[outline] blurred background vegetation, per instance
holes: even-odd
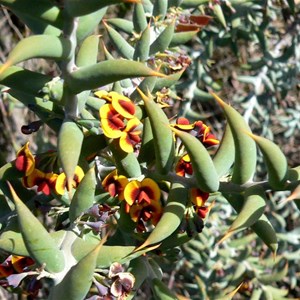
[[[243,114],[255,133],[273,140],[278,144],[286,155],[290,166],[295,167],[300,165],[300,17],[300,0],[265,0],[261,1],[249,0],[217,1],[195,0],[173,1],[169,5],[181,3],[182,10],[194,15],[207,15],[212,17],[208,26],[203,27],[192,40],[180,47],[183,54],[189,56],[192,61],[180,80],[169,92],[172,99],[178,99],[169,113],[170,118],[178,114],[193,120],[200,119],[212,127],[212,131],[221,139],[224,128],[224,117],[208,91],[214,91]],[[267,214],[277,232],[280,243],[276,259],[250,230],[241,232],[220,244],[216,245],[234,218],[235,212],[223,197],[218,198],[206,220],[205,228],[198,237],[181,248],[161,258],[161,266],[167,275],[165,279],[169,286],[188,299],[216,299],[221,290],[230,292],[243,283],[234,299],[300,299],[300,250],[299,246],[300,236],[299,210],[294,202],[284,202],[288,194],[284,192],[269,193]],[[6,93],[1,93],[0,104],[0,165],[13,159],[17,150],[28,140],[36,151],[43,151],[42,147],[55,144],[55,139],[51,130],[45,127],[33,135],[22,135],[21,126],[36,120],[34,114],[27,108],[9,98]],[[1,7],[0,16],[0,61],[4,62],[9,52],[20,39],[30,35],[30,30],[5,7]],[[131,20],[132,13],[132,5],[123,5],[110,8],[105,18],[121,18]],[[57,72],[55,65],[41,60],[31,60],[25,63],[26,68],[52,74]],[[110,52],[114,55],[114,49],[104,28],[103,24],[99,24],[98,33],[103,35],[102,39]],[[145,286],[139,294],[140,299],[147,299],[149,290]],[[264,179],[266,172],[260,164],[257,180]],[[115,27],[120,32],[130,41],[135,36]],[[103,49],[99,49],[99,57],[103,57]]]

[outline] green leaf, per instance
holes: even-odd
[[[17,195],[13,189],[11,185],[9,185],[15,205],[20,228],[25,245],[28,252],[33,259],[41,266],[45,264],[45,269],[50,272],[57,273],[64,269],[65,261],[63,253],[59,249],[55,241],[39,221],[32,213],[29,209],[21,200]]]
[[[143,32],[142,31],[141,36],[137,43],[135,47],[133,58],[135,60],[141,61],[145,61],[149,58],[150,40],[150,26],[147,26]]]
[[[113,25],[116,29],[117,27],[118,31],[122,31],[130,35],[133,32],[134,28],[133,22],[129,20],[121,18],[110,18],[105,20],[108,24]],[[146,24],[147,26],[147,23]]]
[[[69,191],[73,190],[72,189],[72,183],[76,166],[77,166],[81,150],[83,139],[83,134],[81,129],[77,125],[77,124],[70,120],[66,119],[63,123],[60,130],[58,138],[58,154],[63,170],[66,175],[68,184],[67,186]]]
[[[259,186],[253,186],[245,190],[244,197],[244,201],[243,206],[237,217],[229,228],[228,233],[232,233],[239,230],[248,228],[258,221],[263,214],[266,206],[265,191]]]
[[[0,0],[0,4],[1,4],[7,7],[11,10],[18,15],[20,13],[25,16],[32,18],[34,18],[38,21],[42,21],[46,24],[49,24],[61,29],[63,28],[63,15],[62,11],[58,7],[54,5],[53,1],[45,0]]]
[[[136,251],[144,248],[148,246],[162,241],[168,237],[177,229],[180,224],[184,214],[188,197],[188,189],[180,183],[173,183],[170,190],[168,198],[166,208],[165,206],[164,212],[161,218],[156,226],[144,243],[136,249]]]
[[[78,93],[82,91],[87,90],[95,89],[113,82],[128,78],[155,76],[161,77],[165,76],[145,66],[143,63],[133,61],[123,60],[115,60],[109,60],[97,63],[93,65],[80,68],[76,71],[71,73],[70,75],[66,80],[69,87],[74,93]]]
[[[136,246],[109,246],[103,245],[99,251],[97,258],[96,264],[97,268],[106,268],[110,266],[113,262],[117,262],[122,263],[126,260],[126,256],[127,256],[133,252]],[[72,253],[77,261],[79,261],[88,253],[94,248],[97,241],[86,241],[78,237],[72,245]]]
[[[10,66],[27,60],[33,58],[39,58],[52,59],[60,61],[63,60],[68,59],[71,51],[71,42],[61,37],[50,35],[35,35],[23,39],[16,45],[10,53],[7,60],[0,70],[0,75]]]
[[[214,14],[215,14],[218,19],[225,29],[227,28],[226,20],[223,13],[222,7],[218,4],[214,4],[213,7]]]
[[[81,17],[80,16],[78,22],[78,27],[76,32],[76,36],[78,41],[81,41],[91,34],[92,34],[102,19],[105,14],[107,10],[107,7],[101,9]]]
[[[85,256],[75,265],[71,268],[60,283],[52,288],[49,298],[49,300],[66,299],[79,300],[83,300],[87,294],[91,286],[98,255],[103,243],[103,239],[98,245]]]
[[[93,205],[95,196],[96,182],[95,170],[93,166],[85,175],[76,190],[73,197],[70,205],[69,216],[70,222],[74,222],[77,218],[89,208]]]
[[[115,4],[125,3],[127,2],[134,3],[138,1],[132,0],[108,0],[104,1],[94,0],[66,0],[65,3],[65,8],[71,16],[75,17],[76,16],[80,16],[88,14],[107,6]]]
[[[234,142],[231,131],[230,127],[227,123],[225,129],[225,130],[221,141],[217,151],[213,158],[213,162],[217,172],[219,176],[219,178],[227,174],[234,162],[235,152]]]
[[[134,5],[133,15],[132,20],[133,18],[133,24],[135,32],[139,33],[145,30],[147,26],[147,19],[145,13],[144,8],[142,3],[136,3],[138,4]]]
[[[135,178],[141,176],[141,168],[137,159],[134,153],[127,153],[122,150],[119,145],[119,141],[117,140],[113,140],[113,141],[109,143],[110,150],[112,151],[117,169],[118,169],[118,174],[123,175],[129,178]]]
[[[166,15],[168,7],[168,0],[155,0],[153,6],[153,10],[152,15],[155,17],[160,17],[160,19],[164,19]]]
[[[251,131],[248,125],[242,116],[233,108],[221,100],[217,95],[212,93],[212,94],[218,102],[222,108],[225,114],[231,130],[234,141],[235,149],[235,159],[233,171],[232,182],[239,184],[243,184],[252,179],[256,166],[257,155],[256,150],[256,145],[253,139],[249,137],[246,133]]]
[[[18,90],[26,93],[33,94],[37,94],[44,86],[48,82],[52,79],[50,76],[45,75],[35,72],[23,69],[23,68],[15,66],[11,66],[4,71],[0,76],[0,83],[10,88]],[[0,68],[3,66],[1,64]]]
[[[78,67],[82,67],[92,65],[96,63],[97,63],[97,58],[99,50],[99,41],[100,37],[97,35],[91,35],[84,40],[79,49],[76,59],[76,64]]]
[[[270,249],[273,253],[275,255],[278,247],[277,236],[275,231],[272,225],[264,213],[251,227],[251,228],[261,239]],[[238,194],[226,194],[225,196],[227,200],[238,213],[241,211],[243,204],[244,200],[242,196]]]
[[[149,117],[146,117],[143,122],[143,133],[141,146],[139,154],[138,159],[141,162],[145,162],[148,164],[147,165],[151,163],[155,160],[154,140],[150,121]]]
[[[0,168],[0,181],[10,180],[23,177],[24,175],[24,173],[19,171],[15,168],[15,166],[14,162],[11,162],[7,163]]]
[[[181,131],[177,129],[173,128],[172,129],[179,138],[180,138],[183,143],[190,158],[192,164],[193,170],[193,174],[197,182],[197,186],[204,192],[216,192],[219,188],[219,178],[216,170],[212,160],[209,154],[203,144],[198,139],[187,132]]]
[[[151,283],[152,283],[151,287],[153,292],[154,298],[154,299],[159,300],[163,299],[166,300],[171,300],[178,299],[174,293],[159,279],[158,278],[154,278]]]
[[[123,57],[127,58],[128,59],[132,59],[133,57],[134,52],[134,48],[126,41],[118,31],[114,29],[105,22],[104,23],[105,27],[108,33],[108,35],[117,52]]]
[[[167,117],[163,111],[157,103],[156,104],[150,94],[147,96],[140,91],[140,95],[143,99],[147,114],[150,120],[153,135],[155,142],[154,147],[155,151],[156,163],[156,167],[159,172],[165,174],[169,172],[173,164],[175,147],[174,146],[173,134],[169,126],[169,122]]]
[[[272,273],[266,273],[258,274],[256,277],[259,282],[266,285],[269,284],[271,284],[275,282],[282,281],[286,276],[288,272],[288,263],[282,264],[281,261],[275,266],[274,267]]]
[[[175,25],[175,20],[173,20],[160,34],[154,41],[151,45],[150,48],[150,54],[152,55],[158,52],[163,52],[167,49],[170,44],[174,33]]]
[[[276,190],[283,189],[287,179],[288,166],[286,157],[278,146],[268,139],[251,134],[249,134],[252,139],[256,142],[263,155],[264,161],[267,167],[268,177],[268,181],[271,187]]]
[[[191,40],[199,31],[200,30],[192,30],[194,31],[177,32],[173,34],[171,41],[169,46],[172,47],[176,47],[184,44]]]

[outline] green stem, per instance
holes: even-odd
[[[78,26],[78,18],[74,18],[65,13],[64,29],[63,30],[64,37],[70,41],[72,46],[71,52],[68,59],[64,61],[61,65],[62,77],[65,79],[69,77],[71,73],[77,69],[75,62],[75,50],[77,45],[77,41],[76,34]],[[78,115],[78,99],[77,95],[71,92],[66,84],[64,84],[63,89],[63,93],[62,102],[65,106],[65,118],[70,119],[76,119]]]

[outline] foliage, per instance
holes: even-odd
[[[272,113],[269,108],[279,111],[278,98],[293,97],[299,71],[299,31],[295,30],[300,11],[295,2],[268,6],[269,1],[236,1],[226,2],[195,0],[176,1],[68,0],[57,3],[51,0],[0,0],[1,4],[10,9],[33,32],[15,45],[0,68],[0,79],[3,97],[10,103],[20,103],[32,111],[38,119],[22,127],[22,133],[37,135],[43,127],[50,127],[54,141],[48,144],[42,142],[34,152],[32,142],[26,142],[11,161],[5,159],[0,169],[1,224],[0,247],[6,260],[0,265],[1,285],[13,293],[25,293],[36,299],[129,299],[143,295],[144,286],[151,287],[153,299],[228,299],[234,296],[247,299],[288,299],[292,295],[299,296],[297,277],[298,244],[299,168],[289,164],[281,149],[273,141],[269,124]],[[220,49],[232,52],[236,64],[243,74],[236,74],[231,83],[239,86],[243,83],[252,84],[254,88],[248,91],[245,87],[234,94],[233,100],[241,102],[246,111],[244,116],[214,93],[227,88],[219,83],[218,76],[224,73],[228,76],[231,66],[218,66],[217,56]],[[288,116],[295,114],[294,109],[284,110],[286,117],[278,119],[281,126],[289,125],[288,137],[297,131],[297,122]],[[277,45],[282,33],[274,24],[281,8],[290,33]],[[15,65],[40,57],[49,62],[44,68],[32,70]],[[252,124],[261,135],[251,133]],[[204,108],[202,112],[195,109],[200,103]],[[262,127],[255,113],[260,113]],[[279,202],[289,196],[289,203]],[[215,118],[209,122],[207,112]],[[254,52],[256,59],[246,57]],[[99,27],[103,35],[94,33]],[[221,134],[220,142],[214,130]],[[49,72],[51,62],[56,66]],[[218,114],[211,113],[218,107]]]

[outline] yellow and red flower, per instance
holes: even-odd
[[[112,139],[119,139],[119,144],[121,148],[124,152],[130,153],[134,151],[135,144],[139,143],[141,139],[140,137],[141,131],[136,129],[140,124],[141,122],[134,116],[135,112],[135,104],[127,97],[115,92],[98,91],[94,94],[102,99],[105,99],[108,103],[102,106],[99,111],[101,124],[104,135]]]
[[[199,207],[205,206],[204,205],[209,196],[209,193],[201,191],[199,188],[192,188],[190,191],[190,195],[192,203],[196,206]]]
[[[161,191],[159,187],[156,182],[149,178],[144,178],[141,182],[137,180],[134,180],[128,183],[125,188],[124,192],[124,196],[125,200],[129,206],[132,206],[134,203],[139,204],[145,202],[149,204],[153,201],[159,201],[161,195]]]
[[[17,153],[17,157],[15,161],[15,165],[16,169],[20,171],[25,173],[25,176],[27,176],[34,170],[35,166],[35,161],[34,157],[29,148],[29,142],[27,142]]]
[[[46,195],[50,195],[52,189],[56,188],[55,187],[55,183],[58,176],[57,174],[53,173],[45,173],[41,171],[38,169],[34,169],[29,175],[22,178],[22,182],[25,187],[27,188],[31,188],[35,186],[38,186],[37,190],[38,192],[42,192]]]
[[[171,124],[171,126],[177,129],[189,132],[191,134],[196,137],[202,142],[204,146],[208,147],[219,144],[219,140],[210,132],[211,130],[212,129],[201,121],[197,121],[191,124],[188,119],[181,117],[176,120],[176,124]]]
[[[105,190],[113,197],[118,197],[119,200],[124,200],[124,190],[129,181],[128,180],[125,176],[117,174],[117,170],[115,170],[106,176],[102,182],[102,185]]]
[[[162,206],[160,202],[161,201],[151,201],[150,204],[146,202],[144,202],[140,204],[135,204],[130,207],[130,211],[129,211],[131,218],[134,222],[139,222],[143,221],[144,222],[148,222],[150,221],[154,226],[157,224],[161,217],[163,210]]]
[[[65,190],[67,187],[67,179],[65,173],[62,173],[57,176],[55,184],[55,192],[60,195],[64,195],[65,191]],[[74,174],[72,185],[73,188],[77,188],[77,187],[84,176],[84,173],[81,167],[77,166]]]
[[[161,191],[159,187],[156,182],[149,178],[146,178],[141,181],[134,180],[128,183],[125,188],[124,193],[124,198],[126,202],[125,211],[130,214],[131,219],[137,224],[137,230],[141,232],[145,231],[145,224],[150,223],[155,226],[158,222],[162,214],[163,210],[160,200],[161,195]]]
[[[140,125],[140,121],[136,118],[134,118],[129,120],[127,124],[125,129],[123,130],[119,140],[120,148],[125,152],[130,153],[134,151],[134,145],[135,145],[141,141],[140,134],[141,134],[141,130],[136,129]]]
[[[177,164],[176,163],[175,171],[177,175],[182,176],[184,177],[186,174],[191,175],[193,174],[192,164],[191,163],[190,158],[188,154],[182,156],[179,160]]]

